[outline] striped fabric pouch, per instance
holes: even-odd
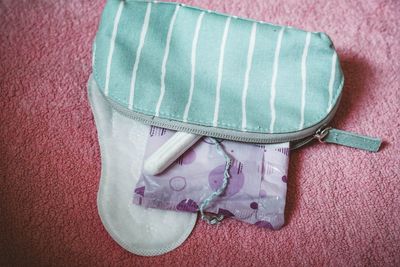
[[[210,11],[169,2],[130,0],[109,0],[105,8],[94,45],[94,77],[104,96],[113,108],[135,120],[147,124],[169,129],[243,142],[262,143],[291,142],[294,149],[314,139],[329,143],[334,143],[377,152],[381,141],[327,127],[338,108],[344,80],[337,54],[329,37],[325,33],[304,31],[298,29],[229,16]]]
[[[295,28],[240,18],[171,2],[132,0],[107,0],[93,47],[93,90],[98,90],[109,107],[133,122],[145,125],[158,127],[194,135],[246,143],[265,144],[290,143],[290,148],[295,149],[315,140],[325,143],[333,143],[374,152],[378,151],[382,140],[335,129],[329,126],[339,106],[344,80],[339,59],[331,40],[325,33],[304,31]]]

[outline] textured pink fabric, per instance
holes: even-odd
[[[399,34],[400,1],[346,1],[272,0],[188,1],[183,2],[211,9],[316,31],[325,31],[331,36],[338,50],[346,78],[343,102],[333,125],[340,128],[382,137],[386,142],[381,152],[374,154],[333,145],[313,145],[293,153],[289,173],[287,224],[281,231],[272,232],[232,220],[214,228],[200,221],[191,236],[181,247],[166,255],[152,258],[139,257],[126,252],[114,242],[104,229],[97,214],[96,197],[100,172],[100,158],[94,123],[86,95],[86,84],[91,68],[90,52],[100,13],[105,1],[91,0],[48,1],[44,0],[0,0],[0,7],[0,154],[0,265],[131,266],[217,266],[262,266],[271,265],[290,266],[307,265],[356,266],[367,265],[400,266],[400,167],[399,154],[400,104],[399,61],[400,57]]]

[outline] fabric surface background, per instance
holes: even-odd
[[[200,221],[188,240],[179,248],[165,255],[152,258],[139,257],[126,252],[114,242],[104,229],[97,214],[96,197],[100,172],[99,150],[93,118],[87,101],[86,84],[91,68],[91,46],[104,1],[88,0],[53,1],[37,0],[0,0],[0,225],[0,265],[63,266],[257,266],[296,266],[300,265],[355,266],[369,265],[400,266],[400,172],[399,139],[400,85],[398,75],[400,68],[400,34],[399,30],[400,2],[395,0],[389,1],[322,1],[298,0],[276,1],[270,0],[192,1],[186,0],[182,2],[233,14],[328,33],[337,47],[346,78],[342,105],[332,125],[339,128],[384,138],[385,143],[379,153],[374,154],[334,145],[312,145],[292,153],[289,174],[287,206],[287,224],[281,231],[272,232],[230,219],[215,228]]]

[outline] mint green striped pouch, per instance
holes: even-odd
[[[104,10],[94,45],[94,79],[108,103],[117,111],[139,122],[169,129],[243,142],[260,143],[272,143],[291,142],[292,148],[296,148],[314,139],[372,151],[378,151],[381,140],[334,129],[328,126],[338,108],[342,92],[344,79],[337,54],[329,37],[325,33],[307,31],[231,16],[174,3],[157,1],[109,0]]]

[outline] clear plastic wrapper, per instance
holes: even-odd
[[[243,143],[224,140],[217,140],[225,151],[234,162],[229,170],[230,176],[227,187],[223,194],[214,200],[206,207],[205,211],[218,215],[223,215],[225,219],[230,217],[265,228],[280,229],[284,223],[284,213],[287,185],[287,174],[289,155],[289,143],[266,145],[260,145]],[[226,162],[223,156],[218,152],[214,141],[207,137],[203,137],[173,164],[161,174],[152,176],[142,173],[134,191],[133,203],[139,205],[150,208],[173,210],[187,212],[197,212],[201,203],[222,185]],[[146,147],[145,159],[153,153],[176,132],[156,127],[151,127]]]

